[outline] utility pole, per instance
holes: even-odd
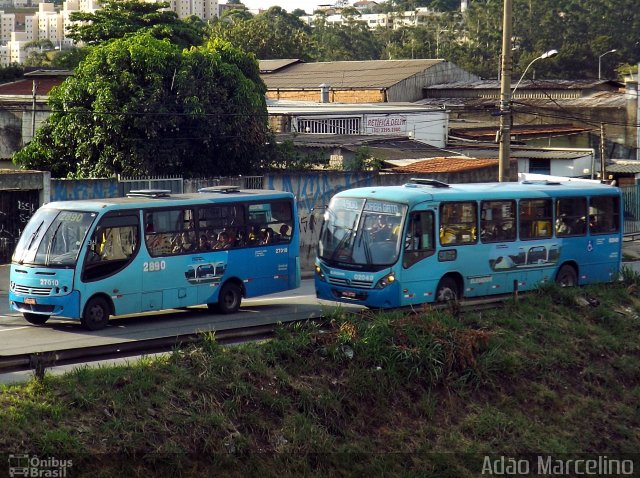
[[[31,124],[32,134],[31,140],[32,142],[35,136],[36,124],[36,101],[37,87],[37,83],[35,79],[33,81],[32,92],[33,96],[32,109],[32,120]]]
[[[511,48],[512,26],[512,0],[504,0],[503,27],[501,64],[501,72],[500,119],[499,142],[499,161],[498,182],[510,181],[510,160],[511,110],[510,106],[511,100],[512,49]]]
[[[604,123],[600,123],[600,147],[601,179],[601,183],[605,183],[607,181],[606,174],[605,149],[605,140],[606,142],[605,133],[605,127]]]

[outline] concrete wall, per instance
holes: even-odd
[[[51,201],[78,200],[84,199],[105,198],[120,197],[117,179],[99,179],[77,180],[53,179],[51,182]]]

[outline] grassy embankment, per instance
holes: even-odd
[[[452,312],[423,311],[413,314],[366,314],[356,317],[335,311],[332,330],[323,333],[314,325],[283,327],[275,340],[223,349],[210,337],[203,345],[125,367],[80,370],[67,375],[0,389],[0,451],[73,458],[73,474],[100,476],[203,476],[214,471],[235,476],[477,476],[483,453],[517,456],[521,451],[559,455],[585,452],[636,453],[640,443],[640,276],[626,273],[625,282],[581,289],[560,289],[551,285],[502,309],[452,316]]]

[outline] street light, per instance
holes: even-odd
[[[511,29],[511,4],[510,0],[505,0],[505,6],[503,36],[502,74],[501,85],[500,120],[500,128],[498,132],[499,150],[499,161],[498,182],[508,181],[510,176],[510,146],[511,124],[512,118],[511,113],[511,101],[515,92],[528,70],[535,61],[553,57],[558,54],[558,50],[550,50],[531,61],[526,68],[513,90],[510,89],[511,57],[510,45],[509,45]]]
[[[511,93],[512,99],[514,95],[521,82],[524,78],[528,70],[535,61],[543,59],[551,58],[557,55],[559,51],[552,49],[539,56],[531,61],[526,68],[516,85],[513,89]]]
[[[602,57],[610,53],[613,53],[617,51],[617,49],[612,49],[600,55],[599,54],[598,63],[598,78],[600,81],[601,77],[601,61]]]

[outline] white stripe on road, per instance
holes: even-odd
[[[305,297],[315,297],[315,295],[307,294],[309,295],[288,296],[288,297],[266,298],[254,297],[247,299],[245,299],[246,302],[251,301],[271,301],[284,300],[297,299]]]
[[[30,328],[30,326],[20,326],[22,327],[17,327],[6,329],[0,329],[0,332],[4,332],[16,330],[28,328]]]

